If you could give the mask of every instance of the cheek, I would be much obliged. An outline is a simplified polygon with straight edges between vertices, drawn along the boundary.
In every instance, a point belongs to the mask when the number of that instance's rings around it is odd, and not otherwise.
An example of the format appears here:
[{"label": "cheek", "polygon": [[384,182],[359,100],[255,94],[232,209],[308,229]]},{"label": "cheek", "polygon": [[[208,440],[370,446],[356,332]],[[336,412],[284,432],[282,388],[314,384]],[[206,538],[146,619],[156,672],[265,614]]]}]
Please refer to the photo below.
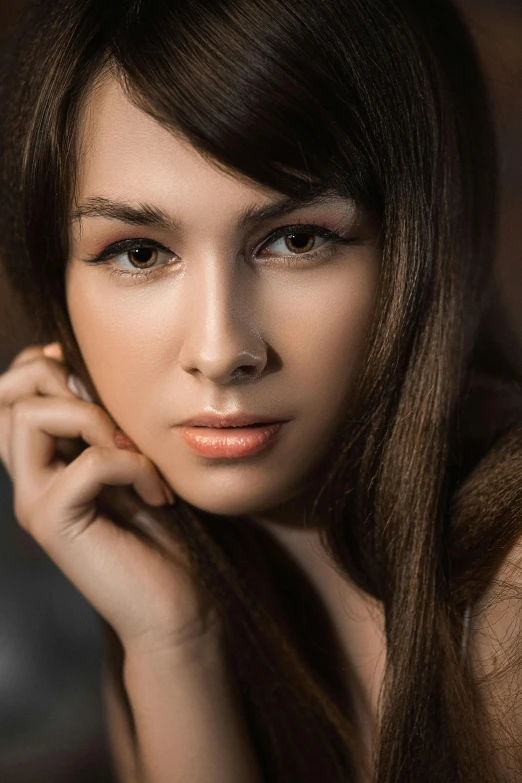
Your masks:
[{"label": "cheek", "polygon": [[[267,390],[281,396],[283,405],[307,411],[313,421],[312,428],[325,428],[344,411],[346,397],[354,382],[373,311],[377,266],[374,259],[362,256],[307,279],[291,280],[286,284],[266,285],[258,302],[258,317],[264,336],[281,357],[282,367],[277,393],[267,377]],[[190,335],[190,328],[183,329],[183,306],[180,300],[174,301],[170,291],[163,297],[152,296],[144,285],[143,293],[136,290],[115,295],[114,287],[99,276],[84,274],[77,267],[70,275],[67,290],[70,318],[83,356],[101,400],[116,421],[127,431],[137,436],[136,410],[147,411],[153,401],[164,394],[166,375],[170,377],[169,385],[179,381],[176,365],[184,337]],[[147,414],[138,417],[143,427],[147,426]]]},{"label": "cheek", "polygon": [[146,401],[148,385],[153,383],[153,374],[151,370],[154,360],[152,349],[158,342],[150,337],[153,325],[142,310],[134,306],[132,310],[124,297],[107,296],[102,286],[95,286],[80,275],[70,277],[67,293],[69,314],[76,338],[92,380],[105,407],[122,427],[126,411],[133,411]]},{"label": "cheek", "polygon": [[315,286],[304,301],[300,302],[300,315],[290,313],[287,330],[288,338],[284,351],[287,368],[294,377],[294,386],[303,397],[303,404],[315,407],[324,420],[345,409],[346,399],[356,379],[360,363],[364,355],[367,336],[373,318],[377,281],[377,265],[370,262],[356,265],[333,276],[322,285]]}]

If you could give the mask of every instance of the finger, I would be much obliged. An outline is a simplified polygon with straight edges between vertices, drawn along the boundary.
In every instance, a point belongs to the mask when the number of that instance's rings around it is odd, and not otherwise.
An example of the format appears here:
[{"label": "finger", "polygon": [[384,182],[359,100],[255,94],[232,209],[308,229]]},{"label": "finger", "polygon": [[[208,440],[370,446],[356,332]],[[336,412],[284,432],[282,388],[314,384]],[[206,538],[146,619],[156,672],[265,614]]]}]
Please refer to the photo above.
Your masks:
[{"label": "finger", "polygon": [[92,446],[85,450],[73,463],[61,470],[50,487],[46,499],[46,506],[62,509],[61,515],[56,513],[48,516],[47,523],[39,531],[31,530],[32,535],[42,541],[64,534],[79,535],[91,524],[96,513],[93,503],[105,486],[132,486],[148,505],[161,506],[169,502],[158,474],[152,462],[142,454],[129,451],[97,446]]},{"label": "finger", "polygon": [[46,345],[43,348],[43,352],[45,356],[49,357],[61,362],[64,360],[63,351],[61,344],[57,342]]},{"label": "finger", "polygon": [[67,370],[56,361],[43,357],[41,351],[36,358],[18,364],[0,376],[0,458],[11,475],[13,470],[12,461],[12,441],[11,437],[12,427],[12,406],[23,398],[39,395],[61,396],[72,400],[76,398],[67,383]]},{"label": "finger", "polygon": [[[45,346],[39,345],[33,345],[27,347],[17,354],[11,363],[8,369],[33,360],[40,357],[44,354],[44,350]],[[48,344],[51,345],[56,345],[54,344]]]},{"label": "finger", "polygon": [[116,427],[109,417],[101,408],[77,399],[68,399],[57,397],[26,397],[12,407],[11,438],[11,465],[13,480],[18,487],[30,493],[41,491],[42,485],[50,480],[49,469],[55,456],[56,438],[81,438],[88,444],[115,448],[114,437]]},{"label": "finger", "polygon": [[76,400],[76,396],[68,384],[69,373],[63,365],[52,359],[46,358],[41,353],[31,361],[19,363],[0,376],[0,406],[10,406],[23,397],[38,395],[53,396],[57,395]]},{"label": "finger", "polygon": [[70,374],[68,377],[67,384],[68,388],[78,397],[83,400],[89,402],[95,402],[91,396],[85,386],[79,378],[75,374]]}]

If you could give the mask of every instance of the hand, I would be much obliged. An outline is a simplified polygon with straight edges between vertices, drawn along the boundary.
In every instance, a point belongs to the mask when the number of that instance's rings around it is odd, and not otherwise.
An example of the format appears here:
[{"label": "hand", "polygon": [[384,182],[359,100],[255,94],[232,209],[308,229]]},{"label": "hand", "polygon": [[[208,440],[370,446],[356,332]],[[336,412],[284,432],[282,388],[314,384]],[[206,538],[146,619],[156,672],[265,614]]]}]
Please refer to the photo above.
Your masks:
[{"label": "hand", "polygon": [[[28,348],[20,353],[0,379],[0,457],[13,481],[15,514],[20,525],[32,536],[115,631],[127,651],[145,653],[173,649],[201,635],[214,624],[215,618],[201,588],[190,571],[188,556],[170,538],[164,540],[164,552],[148,544],[129,527],[120,526],[101,511],[97,501],[105,487],[132,485],[146,504],[159,507],[174,501],[173,493],[164,482],[153,463],[119,430],[106,412],[99,406],[78,398],[68,385],[69,374],[58,343],[49,346]],[[144,515],[146,510],[137,501],[136,507],[149,534],[159,540],[163,529]]]}]

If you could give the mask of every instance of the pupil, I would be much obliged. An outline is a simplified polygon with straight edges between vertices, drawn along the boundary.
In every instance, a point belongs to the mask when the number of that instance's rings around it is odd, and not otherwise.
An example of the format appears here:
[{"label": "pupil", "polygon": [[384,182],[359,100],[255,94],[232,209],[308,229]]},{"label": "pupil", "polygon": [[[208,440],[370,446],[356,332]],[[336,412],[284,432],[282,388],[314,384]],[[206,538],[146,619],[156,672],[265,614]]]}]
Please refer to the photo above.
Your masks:
[{"label": "pupil", "polygon": [[156,251],[154,249],[148,248],[142,247],[144,248],[136,248],[131,251],[131,256],[132,260],[140,264],[145,264],[151,261]]},{"label": "pupil", "polygon": [[287,245],[289,240],[293,246],[292,250],[293,249],[302,250],[308,250],[310,245],[313,244],[313,239],[312,235],[304,233],[290,235],[287,240]]}]

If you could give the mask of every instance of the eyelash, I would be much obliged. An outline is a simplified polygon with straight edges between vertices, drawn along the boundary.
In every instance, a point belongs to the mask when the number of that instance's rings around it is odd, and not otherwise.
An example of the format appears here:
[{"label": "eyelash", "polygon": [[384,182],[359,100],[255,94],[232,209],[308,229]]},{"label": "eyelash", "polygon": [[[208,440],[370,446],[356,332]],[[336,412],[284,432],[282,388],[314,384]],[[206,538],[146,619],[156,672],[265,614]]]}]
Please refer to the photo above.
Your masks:
[{"label": "eyelash", "polygon": [[[344,238],[336,232],[321,225],[297,223],[289,226],[283,226],[275,230],[260,246],[260,250],[280,239],[300,233],[318,236],[330,240],[319,249],[301,254],[290,254],[289,258],[282,257],[282,262],[285,266],[294,267],[302,265],[301,258],[307,258],[306,263],[311,263],[320,257],[332,251],[336,244],[346,245],[353,244],[358,240],[354,237]],[[88,263],[95,265],[100,265],[104,264],[110,267],[109,262],[117,256],[138,249],[154,249],[169,253],[173,252],[155,240],[142,238],[124,240],[110,245],[94,258],[87,259]],[[162,264],[146,269],[137,269],[133,271],[121,268],[110,268],[109,275],[122,277],[147,279],[158,273],[159,270],[172,264]],[[278,257],[275,253],[274,257]]]}]

